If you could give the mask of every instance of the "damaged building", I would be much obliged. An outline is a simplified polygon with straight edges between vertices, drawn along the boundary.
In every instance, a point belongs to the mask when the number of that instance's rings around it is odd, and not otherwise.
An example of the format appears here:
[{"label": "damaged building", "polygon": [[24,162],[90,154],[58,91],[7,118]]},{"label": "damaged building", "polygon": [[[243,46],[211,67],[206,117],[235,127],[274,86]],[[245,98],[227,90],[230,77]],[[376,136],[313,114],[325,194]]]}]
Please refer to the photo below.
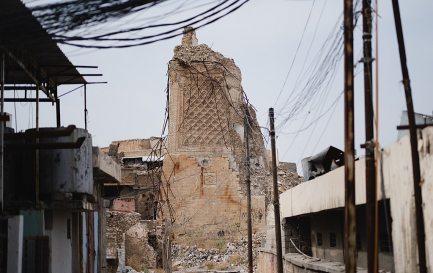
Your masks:
[{"label": "damaged building", "polygon": [[[163,208],[173,207],[173,234],[175,241],[179,243],[196,244],[205,247],[215,246],[216,242],[227,240],[236,240],[246,236],[246,220],[245,147],[244,131],[246,111],[250,112],[251,118],[248,124],[251,130],[250,139],[251,146],[252,192],[253,226],[255,232],[264,227],[268,188],[270,184],[267,166],[267,158],[262,136],[255,115],[253,107],[248,103],[241,84],[241,73],[234,61],[214,51],[204,44],[198,44],[195,32],[190,28],[186,28],[181,44],[174,49],[174,55],[169,64],[169,116],[167,144],[168,156],[164,157],[163,166],[163,183],[172,195]],[[260,179],[256,179],[256,174],[263,174]]]},{"label": "damaged building", "polygon": [[156,219],[158,199],[164,151],[161,138],[154,137],[149,139],[138,139],[117,141],[113,141],[108,148],[103,149],[104,153],[110,156],[120,164],[122,177],[120,183],[110,184],[105,184],[104,191],[104,197],[110,201],[110,207],[114,210],[136,211],[140,214],[142,220],[147,220]]},{"label": "damaged building", "polygon": [[[1,207],[0,220],[0,272],[15,273],[83,272],[87,273],[102,272],[105,267],[105,241],[103,230],[105,226],[105,213],[102,196],[102,183],[120,181],[120,167],[115,161],[101,153],[97,147],[92,147],[92,137],[87,128],[78,128],[74,125],[62,126],[58,87],[67,84],[84,85],[88,82],[51,38],[20,0],[6,0],[0,2],[0,67],[2,99],[7,103],[18,102],[25,102],[34,107],[32,122],[35,126],[18,132],[10,126],[11,115],[4,113],[0,116],[1,161],[0,198]],[[52,103],[54,109],[52,117],[57,125],[52,127],[40,127],[39,108],[41,103]],[[20,95],[11,96],[12,92]]]},{"label": "damaged building", "polygon": [[[158,262],[140,256],[141,264],[149,268],[161,267],[161,263],[171,258],[160,253],[161,249],[170,247],[166,240],[161,246],[161,238],[165,236],[175,242],[174,264],[192,266],[207,261],[200,258],[189,259],[197,254],[197,245],[204,254],[206,249],[218,248],[221,261],[228,258],[224,253],[237,253],[245,248],[247,232],[247,210],[245,156],[245,125],[249,128],[253,232],[257,234],[265,234],[267,206],[270,202],[271,176],[269,168],[269,158],[255,114],[254,108],[249,104],[241,85],[241,72],[232,60],[210,49],[207,45],[198,44],[194,30],[187,28],[182,39],[182,44],[176,47],[169,67],[168,136],[164,138],[138,139],[114,141],[103,151],[122,165],[122,180],[118,183],[104,185],[104,197],[110,202],[107,223],[107,259],[113,270],[122,263],[121,255],[125,256],[126,265],[134,267],[138,253],[146,253]],[[301,181],[296,173],[296,165],[282,162],[279,166],[280,189],[288,189]],[[130,243],[132,234],[137,242],[142,242],[140,248],[131,249]],[[237,246],[235,251],[225,249],[228,242]],[[158,244],[153,248],[157,255],[149,247],[154,237]],[[260,237],[255,236],[256,245],[260,243]],[[245,124],[247,111],[250,117]]]},{"label": "damaged building", "polygon": [[158,214],[158,204],[160,193],[162,162],[165,154],[162,139],[154,137],[149,139],[137,139],[114,141],[106,148],[102,149],[103,153],[115,160],[121,167],[121,179],[116,183],[105,183],[103,193],[104,198],[107,204],[106,247],[107,273],[125,270],[130,267],[138,271],[145,271],[146,269],[163,268],[162,247],[162,241],[164,227],[161,223],[156,221]]}]

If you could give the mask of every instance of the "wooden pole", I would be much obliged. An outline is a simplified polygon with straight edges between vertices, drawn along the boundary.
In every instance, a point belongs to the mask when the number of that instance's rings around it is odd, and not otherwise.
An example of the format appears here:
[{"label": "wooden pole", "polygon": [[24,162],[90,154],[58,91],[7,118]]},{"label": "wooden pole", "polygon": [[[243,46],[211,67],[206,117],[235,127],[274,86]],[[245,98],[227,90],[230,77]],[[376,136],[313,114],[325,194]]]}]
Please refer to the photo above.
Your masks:
[{"label": "wooden pole", "polygon": [[344,0],[344,61],[345,67],[344,78],[345,124],[345,238],[344,253],[346,273],[356,273],[357,256],[356,247],[356,218],[355,195],[355,176],[354,131],[354,74],[353,45],[353,0]]},{"label": "wooden pole", "polygon": [[279,199],[278,184],[276,157],[275,131],[274,124],[274,108],[269,108],[270,130],[271,145],[272,155],[272,163],[273,185],[273,203],[274,207],[275,229],[276,243],[277,265],[277,273],[283,273],[283,266],[282,249],[281,234],[280,211]]},{"label": "wooden pole", "polygon": [[372,77],[372,45],[371,41],[372,37],[372,23],[371,0],[363,0],[363,49],[364,81],[365,122],[365,161],[366,167],[365,171],[366,179],[366,224],[367,246],[367,261],[368,273],[378,273],[378,247],[377,243],[378,237],[377,208],[377,187],[375,166],[374,127],[373,95],[372,88],[373,84]]},{"label": "wooden pole", "polygon": [[402,72],[404,89],[405,93],[408,119],[409,123],[410,140],[412,161],[412,165],[414,189],[416,225],[416,232],[418,244],[419,273],[427,273],[426,261],[425,238],[424,221],[422,205],[423,203],[421,185],[422,187],[419,158],[417,143],[418,143],[417,136],[417,131],[415,121],[415,116],[411,88],[406,56],[405,46],[401,20],[399,4],[398,0],[392,0],[393,9],[400,57],[401,68]]},{"label": "wooden pole", "polygon": [[253,273],[253,262],[252,241],[252,221],[251,214],[252,210],[251,205],[251,190],[250,167],[250,146],[249,141],[251,129],[250,122],[250,117],[248,107],[245,112],[244,125],[245,151],[246,149],[245,163],[246,179],[245,177],[247,189],[247,216],[248,238],[248,272]]}]

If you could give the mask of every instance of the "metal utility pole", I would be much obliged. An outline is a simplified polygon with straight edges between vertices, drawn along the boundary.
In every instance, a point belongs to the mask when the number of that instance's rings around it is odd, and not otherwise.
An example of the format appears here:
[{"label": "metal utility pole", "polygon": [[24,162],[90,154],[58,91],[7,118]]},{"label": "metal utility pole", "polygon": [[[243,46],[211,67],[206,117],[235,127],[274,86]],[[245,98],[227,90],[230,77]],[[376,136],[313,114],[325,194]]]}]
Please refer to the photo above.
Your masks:
[{"label": "metal utility pole", "polygon": [[353,45],[353,0],[344,0],[344,63],[345,67],[344,78],[345,126],[345,237],[344,253],[346,273],[355,273],[357,261],[356,244],[356,218],[355,195],[355,182],[354,137],[354,74]]},{"label": "metal utility pole", "polygon": [[363,6],[362,10],[363,18],[363,54],[364,76],[364,89],[365,111],[365,150],[366,148],[365,158],[366,170],[365,168],[366,182],[366,215],[367,255],[368,273],[374,273],[378,272],[378,244],[377,246],[378,236],[377,195],[377,188],[375,164],[374,121],[373,98],[372,88],[373,84],[372,77],[372,45],[371,41],[372,37],[372,23],[371,0],[363,0]]},{"label": "metal utility pole", "polygon": [[419,156],[417,146],[418,141],[417,138],[417,131],[415,121],[415,116],[409,74],[407,64],[406,54],[401,19],[399,4],[398,0],[392,0],[393,9],[398,43],[403,80],[409,125],[410,139],[412,162],[415,204],[416,222],[416,230],[418,245],[419,271],[421,273],[427,273],[426,262],[425,237],[424,222],[422,206],[423,202],[422,197],[422,190],[421,188],[422,184],[420,170]]},{"label": "metal utility pole", "polygon": [[56,125],[58,128],[61,127],[61,123],[60,108],[60,99],[58,97],[58,88],[56,85],[55,90],[55,97],[56,113]]},{"label": "metal utility pole", "polygon": [[[35,151],[35,202],[38,209],[40,205],[39,201],[40,185],[40,155],[39,157],[40,152],[38,148]],[[39,129],[39,113],[40,101],[39,93],[40,87],[39,83],[37,83],[36,92],[36,135],[38,135]],[[39,144],[39,137],[36,137],[35,142],[36,140],[36,144]]]},{"label": "metal utility pole", "polygon": [[273,203],[274,207],[275,229],[276,243],[277,263],[277,267],[278,273],[283,273],[283,266],[282,249],[281,234],[280,211],[279,199],[278,182],[277,172],[276,157],[275,131],[274,124],[274,109],[270,107],[269,111],[270,127],[270,133],[272,156],[272,163],[273,185]]},{"label": "metal utility pole", "polygon": [[55,100],[56,106],[56,125],[58,128],[61,127],[61,123],[60,108],[60,99],[56,98],[56,102]]},{"label": "metal utility pole", "polygon": [[84,118],[85,126],[85,130],[87,130],[87,112],[88,114],[87,105],[87,84],[84,84]]},{"label": "metal utility pole", "polygon": [[250,168],[250,148],[249,144],[250,132],[250,117],[249,113],[248,108],[246,108],[244,122],[244,128],[245,148],[246,152],[245,163],[246,176],[245,181],[246,179],[247,193],[247,216],[248,238],[248,272],[253,273],[253,262],[252,241],[252,219],[251,214],[252,210],[251,205],[251,191]]}]

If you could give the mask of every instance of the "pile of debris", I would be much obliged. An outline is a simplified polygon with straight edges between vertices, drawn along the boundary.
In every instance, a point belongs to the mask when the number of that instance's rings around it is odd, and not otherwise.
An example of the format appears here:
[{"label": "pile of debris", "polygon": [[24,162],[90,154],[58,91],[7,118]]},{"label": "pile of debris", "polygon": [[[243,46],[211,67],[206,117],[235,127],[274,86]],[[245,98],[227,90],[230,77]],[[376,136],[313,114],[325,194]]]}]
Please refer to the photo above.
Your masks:
[{"label": "pile of debris", "polygon": [[106,213],[107,229],[107,233],[113,233],[118,240],[121,240],[122,234],[126,232],[129,228],[135,225],[140,222],[141,216],[139,213],[133,212],[126,212],[107,210]]},{"label": "pile of debris", "polygon": [[[230,242],[226,243],[219,248],[206,249],[200,248],[194,245],[192,246],[172,245],[172,250],[173,271],[182,271],[186,269],[224,270],[228,270],[240,272],[247,272],[248,264],[248,248],[247,250],[248,243],[246,238],[243,238],[236,242]],[[262,241],[264,238],[264,234],[254,234],[253,239],[253,260],[256,261],[257,253],[257,249],[261,247]]]},{"label": "pile of debris", "polygon": [[117,272],[121,273],[132,272],[131,269],[144,271],[150,268],[157,268],[162,266],[161,258],[162,252],[161,229],[156,225],[155,221],[149,220],[141,220],[141,214],[134,212],[127,212],[111,211],[107,210],[107,217],[106,233],[107,245],[107,258],[111,259],[108,272]]}]

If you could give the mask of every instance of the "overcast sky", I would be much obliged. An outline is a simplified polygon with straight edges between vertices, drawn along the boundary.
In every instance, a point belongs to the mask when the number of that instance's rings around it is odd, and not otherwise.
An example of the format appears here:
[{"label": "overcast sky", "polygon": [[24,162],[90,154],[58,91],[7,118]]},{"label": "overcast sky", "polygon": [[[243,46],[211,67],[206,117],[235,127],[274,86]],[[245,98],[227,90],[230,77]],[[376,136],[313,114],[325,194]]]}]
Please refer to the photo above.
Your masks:
[{"label": "overcast sky", "polygon": [[[316,0],[300,48],[286,84],[282,87],[298,46],[313,1],[267,0],[252,0],[242,8],[224,19],[197,31],[198,43],[205,43],[213,49],[234,60],[241,70],[243,87],[251,102],[256,107],[260,125],[267,126],[268,107],[276,107],[277,123],[284,118],[283,102],[288,98],[304,62],[308,64],[322,46],[326,37],[332,32],[342,9],[343,1],[329,0]],[[61,47],[75,65],[99,65],[98,72],[105,74],[102,80],[108,81],[107,85],[93,85],[88,87],[89,131],[93,134],[93,145],[106,146],[114,140],[160,136],[165,108],[165,94],[167,65],[173,54],[173,48],[181,42],[178,37],[150,45],[127,49],[93,50],[79,50],[69,47]],[[343,149],[343,99],[338,99],[335,110],[331,105],[343,88],[341,62],[335,79],[326,96],[318,98],[315,102],[306,106],[306,113],[289,122],[276,133],[280,160],[299,163],[302,158],[318,152],[330,145]],[[401,0],[401,11],[416,113],[432,114],[433,97],[431,88],[433,81],[433,2],[429,0]],[[380,142],[383,147],[396,141],[396,127],[399,122],[401,111],[405,109],[404,93],[401,83],[401,72],[391,2],[379,0],[379,18],[380,110]],[[62,125],[74,124],[84,128],[83,105],[83,95],[81,89],[62,98]],[[359,147],[364,140],[364,125],[362,73],[357,76],[355,89],[356,95],[356,148],[359,154],[363,153]],[[28,104],[17,104],[18,130],[32,127],[35,109]],[[44,105],[41,114],[41,126],[55,126],[55,107]],[[318,123],[297,134],[303,122],[307,124],[329,107],[331,107]],[[361,21],[355,31],[357,61],[360,57]],[[14,113],[13,103],[6,106],[6,111]],[[74,86],[60,88],[61,94]],[[276,100],[281,89],[282,93],[277,104]],[[310,55],[305,56],[311,43]],[[96,73],[81,69],[83,73]]]}]

